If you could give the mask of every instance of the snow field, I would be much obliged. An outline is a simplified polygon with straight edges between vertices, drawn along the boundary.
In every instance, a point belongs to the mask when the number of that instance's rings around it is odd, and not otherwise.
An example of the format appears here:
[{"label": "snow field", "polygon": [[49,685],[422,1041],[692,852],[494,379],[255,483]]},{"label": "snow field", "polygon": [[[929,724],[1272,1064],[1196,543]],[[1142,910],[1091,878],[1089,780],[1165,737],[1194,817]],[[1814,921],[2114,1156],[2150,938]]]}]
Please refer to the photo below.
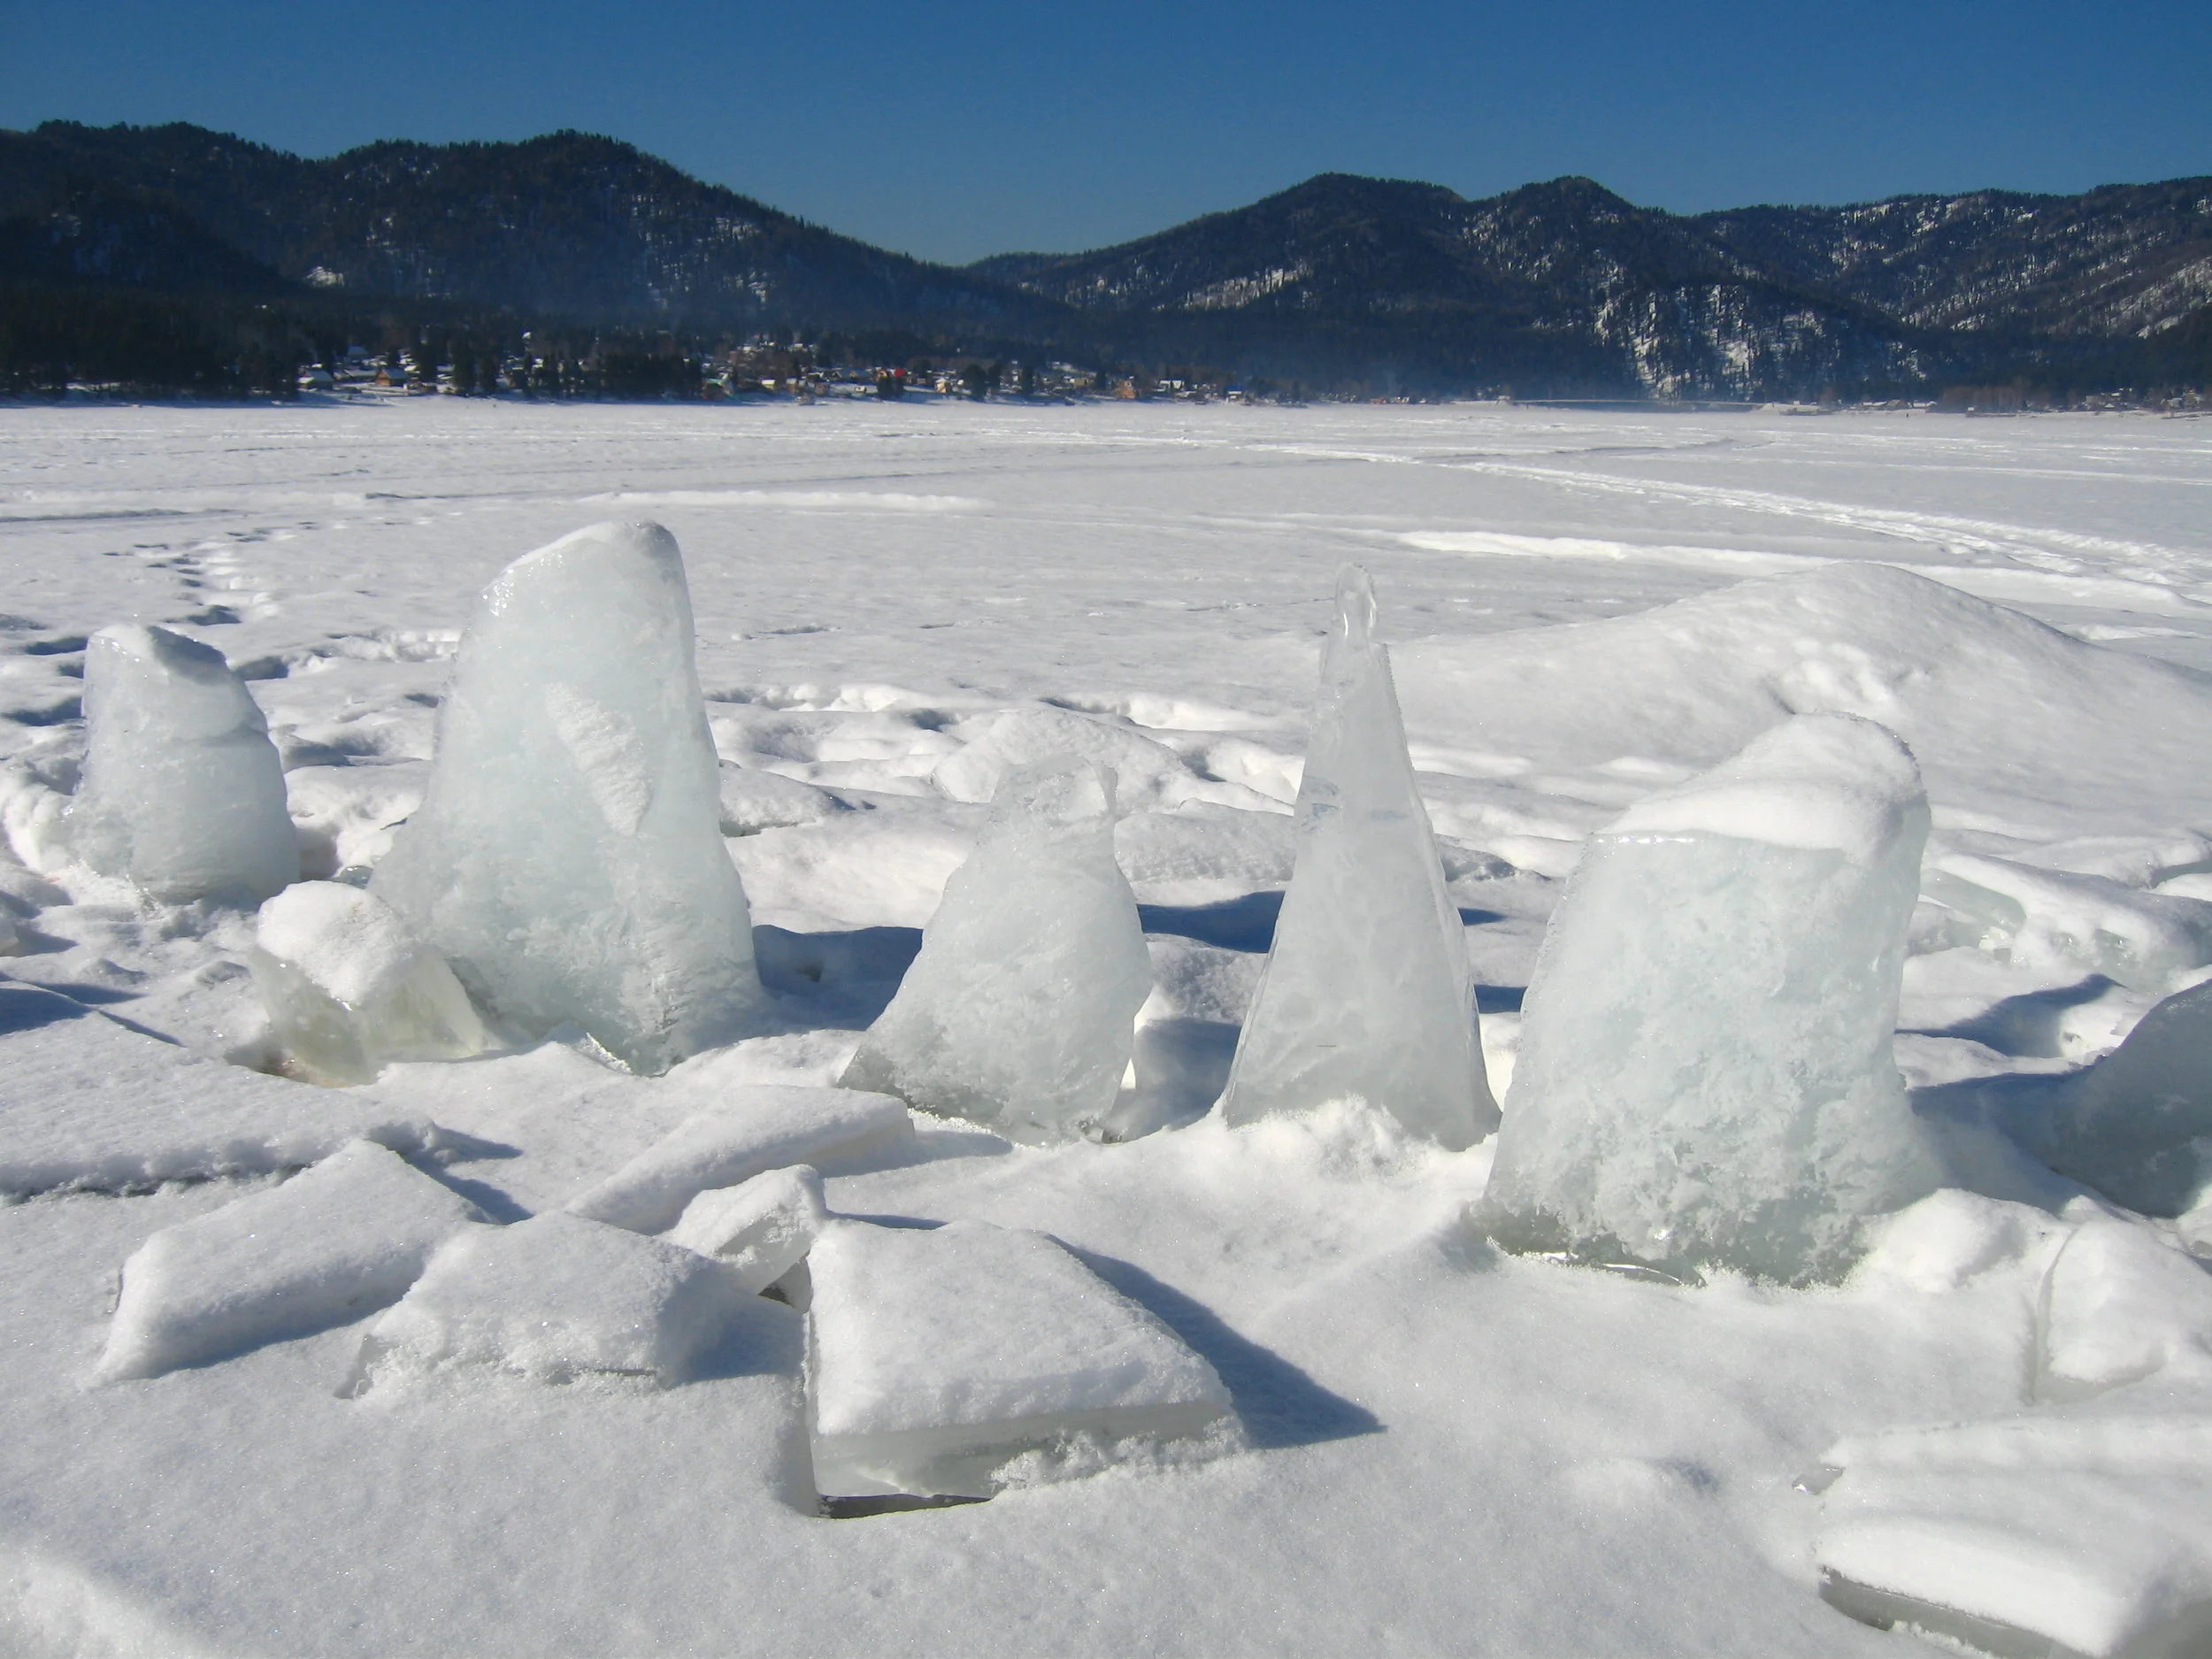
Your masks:
[{"label": "snow field", "polygon": [[[1894,1652],[1839,1612],[2101,1653],[2189,1637],[2207,1463],[2189,1436],[2129,1426],[2205,1417],[2191,1306],[2195,1088],[2186,995],[2111,1071],[2098,1059],[2206,964],[2180,905],[2204,857],[2202,623],[2204,442],[2180,424],[1643,419],[1505,411],[1186,411],[777,415],[742,427],[663,411],[434,411],[414,426],[189,414],[37,415],[4,526],[21,568],[1,819],[23,867],[0,866],[34,1023],[0,1036],[0,1056],[35,1063],[4,1121],[21,1191],[298,1167],[345,1145],[341,1119],[416,1122],[416,1158],[499,1221],[513,1261],[465,1276],[411,1360],[346,1400],[363,1333],[340,1327],[150,1379],[79,1390],[111,1329],[100,1273],[235,1187],[39,1198],[0,1210],[12,1466],[0,1524],[22,1644],[294,1650],[971,1651]],[[1496,1062],[1510,1058],[1543,926],[1586,837],[1800,712],[1865,715],[1913,744],[1933,808],[1928,870],[1966,859],[2077,879],[1972,884],[2016,907],[1954,905],[1931,883],[1910,920],[1896,1053],[1955,1183],[1890,1222],[1842,1287],[1790,1293],[1717,1271],[1694,1290],[1498,1256],[1468,1226],[1495,1143],[1447,1153],[1385,1114],[1342,1103],[1232,1128],[1210,1116],[1292,865],[1311,678],[1331,571],[1350,558],[1377,572],[1394,662],[1416,770]],[[690,562],[718,825],[750,898],[774,1019],[649,1079],[609,1070],[579,1033],[472,1061],[395,1063],[358,1089],[313,1092],[218,1060],[273,1061],[239,911],[148,902],[70,866],[58,829],[81,767],[68,641],[127,614],[217,641],[265,707],[311,874],[381,866],[420,795],[457,618],[499,559],[601,515],[586,489],[668,518]],[[829,1209],[913,1240],[979,1223],[1046,1234],[1220,1379],[1247,1451],[1106,1468],[1064,1447],[989,1504],[833,1525],[810,1517],[795,1317],[753,1297],[726,1342],[666,1361],[672,1388],[601,1371],[659,1370],[687,1325],[652,1287],[577,1323],[569,1357],[522,1356],[497,1310],[629,1279],[529,1242],[543,1221],[672,1250],[554,1212],[743,1087],[831,1085],[894,990],[1009,769],[1068,750],[1113,769],[1130,813],[1114,830],[1151,962],[1125,1145],[1033,1148],[924,1118],[906,1143],[828,1174]],[[2109,1133],[2132,1066],[2157,1076],[2160,1222],[2099,1205],[2077,1183],[2142,1163]],[[1908,1479],[1860,1449],[1962,1435]],[[192,1104],[180,1125],[144,1110],[159,1087]],[[1728,588],[1753,554],[1784,579]]]}]

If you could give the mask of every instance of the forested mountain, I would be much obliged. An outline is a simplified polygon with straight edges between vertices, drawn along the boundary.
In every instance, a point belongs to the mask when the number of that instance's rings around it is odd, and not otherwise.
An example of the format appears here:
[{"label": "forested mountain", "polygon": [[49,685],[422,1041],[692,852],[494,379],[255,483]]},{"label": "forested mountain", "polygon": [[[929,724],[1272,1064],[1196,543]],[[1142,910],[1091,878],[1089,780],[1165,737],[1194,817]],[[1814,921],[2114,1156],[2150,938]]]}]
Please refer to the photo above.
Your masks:
[{"label": "forested mountain", "polygon": [[450,314],[482,339],[533,324],[710,344],[754,333],[866,335],[887,361],[914,355],[1062,357],[1096,366],[1256,378],[1318,390],[1742,397],[1877,395],[2002,378],[2077,388],[2202,383],[2212,377],[2212,179],[2107,188],[2069,198],[1983,192],[1841,207],[1759,207],[1686,217],[1635,206],[1587,179],[1564,178],[1473,201],[1438,186],[1327,173],[1250,205],[1087,254],[1007,254],[956,270],[893,254],[809,224],[611,140],[566,131],[518,143],[380,143],[317,161],[188,126],[95,128],[54,122],[0,136],[1,345],[15,311],[38,311],[55,341],[94,300],[111,316],[165,296],[143,326],[157,329],[192,295],[252,303],[216,331],[269,337],[273,316],[313,343],[379,317],[385,334]]}]

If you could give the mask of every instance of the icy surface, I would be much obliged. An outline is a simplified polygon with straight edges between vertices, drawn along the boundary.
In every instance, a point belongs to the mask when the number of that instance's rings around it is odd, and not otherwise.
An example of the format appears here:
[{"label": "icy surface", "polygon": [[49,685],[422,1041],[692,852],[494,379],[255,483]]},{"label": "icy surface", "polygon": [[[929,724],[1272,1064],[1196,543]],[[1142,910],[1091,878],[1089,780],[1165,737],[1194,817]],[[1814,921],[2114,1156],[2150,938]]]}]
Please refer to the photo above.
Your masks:
[{"label": "icy surface", "polygon": [[834,1159],[895,1156],[912,1140],[913,1129],[904,1103],[893,1096],[841,1087],[761,1085],[732,1088],[721,1104],[687,1118],[674,1130],[567,1202],[569,1212],[634,1232],[656,1234],[674,1226],[695,1196],[710,1189],[737,1185],[765,1171],[805,1162],[826,1165]]},{"label": "icy surface", "polygon": [[425,802],[378,869],[373,890],[406,916],[494,1012],[531,1036],[572,1019],[626,1063],[649,1072],[738,1034],[762,1007],[743,888],[720,843],[719,771],[697,687],[690,600],[675,540],[659,526],[603,524],[574,533],[514,562],[480,595],[441,717],[437,764]]},{"label": "icy surface", "polygon": [[479,1217],[472,1204],[373,1141],[355,1141],[282,1185],[154,1233],[123,1265],[120,1295],[96,1375],[106,1380],[150,1378],[180,1366],[219,1359],[263,1341],[296,1337],[357,1319],[401,1297],[442,1241]]},{"label": "icy surface", "polygon": [[438,1150],[450,1140],[424,1117],[390,1102],[336,1094],[248,1072],[134,1031],[53,992],[0,981],[0,1193],[25,1195],[60,1188],[140,1190],[163,1181],[264,1173],[314,1164],[358,1137],[405,1154]]},{"label": "icy surface", "polygon": [[813,1451],[818,1485],[826,1494],[987,1494],[1001,1467],[1025,1452],[1086,1436],[1106,1441],[1193,1434],[1227,1412],[1230,1399],[1213,1369],[1150,1313],[1114,1291],[1047,1235],[962,1220],[934,1229],[888,1228],[847,1221],[826,1228],[810,1258]]},{"label": "icy surface", "polygon": [[68,843],[74,855],[96,872],[128,879],[156,898],[176,902],[220,895],[260,901],[300,875],[298,846],[287,810],[282,769],[261,710],[218,650],[165,628],[119,625],[100,629],[85,649],[83,674],[87,748],[82,777],[67,812]]},{"label": "icy surface", "polygon": [[[1162,990],[1140,1017],[1139,1077],[1187,1102],[1234,1041],[1291,858],[1329,582],[1348,558],[1365,563],[1395,617],[1392,658],[1422,799],[1466,922],[1486,1048],[1501,1094],[1545,921],[1588,835],[1708,769],[1793,710],[1867,714],[1901,733],[1949,853],[2100,879],[2130,892],[2209,901],[2212,423],[2123,415],[1588,411],[1463,406],[531,406],[512,401],[7,411],[0,532],[13,580],[0,618],[0,906],[19,940],[0,969],[60,993],[51,1028],[0,1031],[0,1151],[10,1167],[265,1172],[311,1162],[377,1121],[475,1138],[446,1173],[500,1218],[549,1210],[689,1117],[760,1082],[827,1084],[881,1010],[987,810],[949,797],[937,769],[1060,717],[1130,743],[1118,844]],[[2019,1629],[2118,1583],[2121,1611],[2185,1596],[2193,1538],[2211,1509],[2193,1456],[2150,1418],[2201,1423],[2170,1366],[2076,1404],[2032,1406],[2037,1309],[2078,1184],[2118,1181],[2124,1159],[2048,1170],[2011,1087],[1976,1098],[1955,1189],[1878,1225],[1881,1241],[1840,1287],[1801,1295],[1721,1274],[1701,1290],[1501,1256],[1459,1218],[1480,1193],[1491,1145],[1452,1155],[1377,1113],[1328,1108],[1233,1128],[1217,1117],[1119,1144],[1025,1148],[924,1119],[905,1149],[825,1174],[832,1210],[895,1219],[972,1218],[1063,1239],[1215,1366],[1251,1451],[1187,1463],[1172,1442],[1099,1479],[1028,1485],[986,1503],[864,1520],[818,1518],[803,1420],[801,1320],[745,1297],[733,1336],[670,1389],[583,1375],[565,1388],[457,1364],[425,1384],[338,1394],[359,1325],[273,1342],[142,1384],[86,1388],[113,1313],[115,1271],[154,1232],[223,1207],[243,1188],[197,1180],[127,1197],[58,1193],[0,1207],[0,1650],[232,1654],[1563,1654],[1785,1658],[1924,1651],[1847,1617],[1818,1594],[1855,1494],[1932,1565],[1955,1519],[2016,1540],[2050,1566],[1989,1580],[1991,1622]],[[718,816],[774,942],[781,1028],[643,1078],[605,1064],[573,1028],[535,1048],[460,1062],[403,1062],[337,1093],[219,1063],[267,1064],[243,918],[218,906],[142,906],[58,846],[79,782],[82,641],[120,618],[167,626],[218,648],[246,677],[288,771],[286,782],[309,874],[379,865],[419,803],[461,623],[507,556],[612,513],[662,518],[681,539],[710,726],[728,780]],[[1966,1092],[2101,1077],[2111,1051],[2165,989],[2122,987],[1932,902],[1919,907],[1896,1044],[1899,1064],[1947,1135]],[[2117,1443],[2062,1466],[2055,1450],[1970,1491],[1949,1471],[1877,1508],[1857,1458],[1824,1497],[1791,1484],[1838,1443],[1918,1425],[2129,1418]],[[2212,1250],[2212,1209],[2176,1173],[2157,1232]]]},{"label": "icy surface", "polygon": [[736,1185],[703,1191],[692,1200],[666,1236],[670,1242],[722,1259],[746,1291],[759,1292],[773,1283],[805,1257],[826,1221],[821,1179],[813,1166],[803,1164],[761,1173]]},{"label": "icy surface", "polygon": [[1231,1123],[1352,1097],[1370,1101],[1451,1149],[1463,1148],[1496,1128],[1499,1115],[1484,1072],[1464,940],[1409,762],[1386,649],[1372,638],[1377,607],[1366,571],[1349,565],[1338,576],[1336,621],[1323,646],[1320,687],[1297,805],[1298,856],[1262,980],[1240,1036],[1222,1107]]},{"label": "icy surface", "polygon": [[1886,730],[1856,717],[1821,714],[1785,722],[1705,777],[1631,810],[1589,846],[1555,918],[1527,997],[1513,1094],[1485,1201],[1486,1225],[1508,1245],[1682,1268],[1723,1264],[1788,1281],[1832,1276],[1855,1255],[1859,1219],[1922,1196],[1938,1183],[1890,1052],[1907,926],[1912,915],[1928,810],[1910,755]]},{"label": "icy surface", "polygon": [[257,922],[254,975],[274,1041],[294,1063],[319,1079],[338,1083],[365,1082],[390,1060],[457,1059],[480,1051],[490,1041],[462,987],[444,963],[425,947],[403,918],[376,896],[348,884],[298,882],[263,905]]},{"label": "icy surface", "polygon": [[745,1294],[728,1270],[693,1251],[576,1217],[553,1211],[506,1227],[469,1230],[445,1243],[406,1295],[369,1326],[360,1358],[361,1381],[372,1385],[385,1376],[485,1364],[545,1381],[567,1381],[588,1372],[648,1376],[668,1386],[681,1382],[739,1319]]},{"label": "icy surface", "polygon": [[1132,1057],[1133,1020],[1151,989],[1151,968],[1133,892],[1114,858],[1110,787],[1088,761],[1065,755],[1009,771],[999,784],[992,818],[973,854],[951,879],[894,1000],[867,1033],[843,1079],[849,1087],[887,1090],[928,1111],[968,1118],[1023,1141],[1046,1141],[1094,1132],[1108,1116]]}]

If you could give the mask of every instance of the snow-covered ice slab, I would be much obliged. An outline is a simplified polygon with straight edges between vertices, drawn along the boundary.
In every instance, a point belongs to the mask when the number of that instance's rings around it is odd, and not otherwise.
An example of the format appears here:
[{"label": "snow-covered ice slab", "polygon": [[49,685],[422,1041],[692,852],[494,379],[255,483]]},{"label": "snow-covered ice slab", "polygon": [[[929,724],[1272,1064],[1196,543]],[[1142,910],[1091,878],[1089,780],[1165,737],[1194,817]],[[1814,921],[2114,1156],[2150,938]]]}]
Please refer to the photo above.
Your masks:
[{"label": "snow-covered ice slab", "polygon": [[1855,716],[1818,714],[1785,722],[1707,774],[1636,804],[1588,845],[1550,926],[1526,1000],[1515,1081],[1482,1212],[1491,1233],[1511,1248],[1558,1251],[1683,1270],[1719,1264],[1793,1282],[1836,1275],[1855,1255],[1861,1219],[1924,1196],[1938,1179],[1891,1055],[1904,950],[1930,814],[1911,755],[1890,732]]},{"label": "snow-covered ice slab", "polygon": [[867,1033],[842,1079],[848,1087],[888,1091],[928,1111],[969,1118],[1022,1141],[1068,1140],[1103,1123],[1133,1056],[1134,1018],[1152,988],[1150,961],[1133,893],[1114,856],[1110,787],[1087,761],[1064,755],[1010,771],[1000,785],[992,818],[972,855],[953,876],[895,999]]},{"label": "snow-covered ice slab", "polygon": [[827,1220],[820,1174],[810,1165],[802,1164],[759,1174],[738,1185],[704,1191],[693,1199],[666,1236],[669,1241],[722,1260],[748,1292],[764,1291],[806,1256]]},{"label": "snow-covered ice slab", "polygon": [[2177,976],[2212,962],[2212,902],[2138,890],[2100,874],[2035,868],[2004,859],[1954,852],[1932,861],[1924,880],[1927,893],[1988,931],[2013,963],[2032,967],[2066,964],[2104,975],[2132,989],[2157,994],[2170,988]]},{"label": "snow-covered ice slab", "polygon": [[484,1364],[546,1381],[568,1380],[586,1372],[645,1376],[670,1386],[687,1379],[698,1358],[721,1340],[750,1298],[724,1265],[680,1247],[556,1210],[505,1227],[472,1229],[446,1242],[407,1294],[376,1320],[364,1340],[357,1381],[365,1386],[388,1374]]},{"label": "snow-covered ice slab", "polygon": [[366,1315],[398,1299],[419,1275],[434,1249],[457,1231],[481,1218],[471,1203],[380,1145],[357,1141],[281,1186],[156,1233],[124,1263],[120,1295],[97,1374],[104,1380],[150,1378],[182,1365],[220,1358],[269,1340],[303,1335]]},{"label": "snow-covered ice slab", "polygon": [[2063,1402],[2081,1400],[2156,1376],[2169,1385],[2190,1385],[2212,1392],[2212,1274],[2174,1240],[2141,1223],[2102,1213],[2087,1200],[2078,1200],[2067,1214],[2080,1222],[2065,1239],[2046,1274],[2039,1298],[2033,1385],[2038,1399]]},{"label": "snow-covered ice slab", "polygon": [[70,849],[88,868],[129,879],[157,899],[179,902],[226,894],[259,901],[276,893],[300,875],[298,841],[288,812],[282,766],[260,709],[219,652],[162,627],[116,625],[92,636],[84,657],[84,703],[88,745],[82,777],[65,816]]},{"label": "snow-covered ice slab", "polygon": [[514,562],[480,595],[439,722],[438,755],[426,797],[372,879],[373,890],[405,915],[492,1013],[533,1037],[572,1019],[634,1069],[651,1072],[741,1034],[768,1004],[755,970],[746,895],[720,837],[719,771],[695,669],[693,610],[676,541],[659,526],[603,524],[579,531]]},{"label": "snow-covered ice slab", "polygon": [[343,883],[298,882],[263,905],[257,926],[257,953],[250,962],[272,1034],[287,1056],[320,1079],[343,1084],[368,1081],[389,1061],[453,1059],[480,1052],[489,1040],[466,995],[446,964],[426,948],[399,913],[372,894]]},{"label": "snow-covered ice slab", "polygon": [[904,1229],[839,1220],[825,1230],[810,1254],[811,1426],[817,1486],[825,1495],[990,1495],[999,1471],[1021,1454],[1075,1440],[1169,1440],[1198,1432],[1229,1411],[1229,1395],[1210,1365],[1146,1310],[1119,1294],[1047,1235],[959,1220],[935,1229]]},{"label": "snow-covered ice slab", "polygon": [[570,1200],[565,1208],[572,1214],[636,1233],[658,1234],[675,1225],[695,1197],[711,1189],[734,1186],[770,1171],[805,1163],[818,1166],[867,1158],[895,1158],[912,1139],[914,1130],[904,1102],[891,1095],[838,1087],[757,1084],[733,1087],[725,1104],[695,1114],[611,1174]]},{"label": "snow-covered ice slab", "polygon": [[449,1149],[451,1138],[426,1118],[395,1110],[390,1103],[269,1078],[138,1033],[54,992],[0,980],[0,1193],[23,1194],[60,1188],[131,1191],[169,1180],[271,1172],[314,1164],[358,1138],[410,1155]]},{"label": "snow-covered ice slab", "polygon": [[2212,1646],[2212,1398],[2193,1413],[2142,1410],[2028,1415],[1956,1427],[1901,1431],[1847,1440],[1824,1453],[1822,1463],[1841,1472],[1823,1497],[1824,1528],[1815,1545],[1827,1600],[1868,1623],[1911,1625],[1999,1655],[2088,1655],[2092,1659],[2188,1659]]},{"label": "snow-covered ice slab", "polygon": [[1338,579],[1336,622],[1324,645],[1315,722],[1298,797],[1296,860],[1262,981],[1241,1033],[1222,1107],[1231,1124],[1347,1098],[1363,1098],[1452,1150],[1468,1147],[1497,1127],[1500,1116],[1485,1077],[1463,926],[1446,886],[1428,817],[1416,785],[1386,649],[1372,638],[1376,601],[1365,570],[1347,565]]}]

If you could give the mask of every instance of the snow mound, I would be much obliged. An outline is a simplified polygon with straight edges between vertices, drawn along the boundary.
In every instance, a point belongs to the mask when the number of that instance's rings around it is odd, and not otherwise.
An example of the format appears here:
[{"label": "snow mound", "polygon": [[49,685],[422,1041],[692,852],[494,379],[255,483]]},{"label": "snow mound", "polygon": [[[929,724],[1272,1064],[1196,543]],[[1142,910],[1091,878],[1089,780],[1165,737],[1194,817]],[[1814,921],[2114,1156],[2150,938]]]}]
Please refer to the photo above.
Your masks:
[{"label": "snow mound", "polygon": [[764,1290],[805,1257],[827,1220],[820,1175],[812,1166],[803,1164],[760,1174],[741,1184],[703,1192],[693,1199],[667,1236],[669,1241],[723,1260],[748,1292]]},{"label": "snow mound", "polygon": [[60,1188],[134,1191],[170,1180],[272,1172],[316,1164],[355,1139],[367,1139],[407,1156],[449,1149],[451,1138],[426,1118],[398,1113],[387,1104],[266,1077],[136,1033],[56,993],[0,980],[0,1118],[8,1128],[0,1146],[0,1193],[25,1194]]},{"label": "snow mound", "polygon": [[895,998],[866,1033],[842,1079],[848,1087],[888,1091],[928,1111],[969,1118],[1018,1139],[1046,1142],[1094,1131],[1108,1116],[1132,1057],[1134,1018],[1152,988],[1150,963],[1133,894],[1114,858],[1109,787],[1088,761],[1064,755],[1006,773],[989,823],[973,854],[953,876]]},{"label": "snow mound", "polygon": [[468,1230],[442,1246],[408,1294],[378,1318],[364,1340],[358,1382],[368,1386],[386,1376],[463,1365],[489,1365],[546,1381],[565,1381],[588,1372],[649,1376],[666,1386],[684,1381],[701,1356],[722,1340],[750,1300],[726,1267],[688,1249],[560,1212],[550,1212],[506,1227]]},{"label": "snow mound", "polygon": [[180,1366],[219,1358],[272,1340],[299,1336],[364,1316],[403,1295],[440,1243],[479,1217],[472,1205],[381,1146],[357,1141],[286,1183],[153,1233],[125,1263],[120,1295],[97,1375],[104,1380],[151,1378]]},{"label": "snow mound", "polygon": [[[2169,1383],[2212,1384],[2212,1273],[2188,1254],[2140,1224],[2092,1212],[2068,1235],[2044,1278],[2039,1298],[2034,1386],[2038,1398],[2064,1402],[2079,1400],[2159,1374]],[[2087,1201],[2077,1201],[2069,1211],[2091,1210]]]},{"label": "snow mound", "polygon": [[1902,965],[1929,814],[1910,757],[1890,732],[1854,716],[1820,714],[1784,722],[1714,772],[1623,818],[1588,844],[1551,923],[1526,999],[1515,1079],[1482,1211],[1494,1235],[1514,1249],[1559,1250],[1683,1270],[1721,1264],[1792,1282],[1831,1277],[1850,1265],[1863,1218],[1925,1195],[1938,1181],[1892,1056]]},{"label": "snow mound", "polygon": [[1540,759],[1548,766],[1594,766],[1625,757],[1709,766],[1787,714],[1836,711],[1863,715],[1896,730],[1911,746],[1938,803],[1961,802],[2057,833],[2139,832],[2145,824],[2212,819],[2212,781],[2200,758],[2212,748],[2212,677],[2081,641],[2012,611],[1890,565],[1838,562],[1800,573],[1755,580],[1626,618],[1471,639],[1433,639],[1404,645],[1394,654],[1407,722],[1414,736],[1457,748]]},{"label": "snow mound", "polygon": [[323,1079],[342,1083],[367,1082],[389,1060],[455,1059],[482,1051],[490,1041],[462,987],[444,963],[426,949],[398,912],[368,892],[341,883],[301,881],[264,904],[256,926],[258,949],[250,960],[273,1040],[291,1059]]},{"label": "snow mound", "polygon": [[933,1229],[887,1228],[840,1220],[826,1229],[810,1257],[813,1448],[818,1487],[826,1495],[987,1495],[998,1487],[994,1477],[1016,1456],[1083,1436],[1103,1440],[1170,1439],[1198,1432],[1229,1411],[1229,1396],[1214,1370],[1155,1317],[1105,1284],[1047,1235],[964,1220]]},{"label": "snow mound", "polygon": [[572,1215],[641,1233],[660,1233],[677,1225],[694,1199],[710,1189],[736,1186],[770,1171],[797,1164],[893,1157],[912,1139],[912,1125],[903,1102],[886,1094],[839,1087],[760,1085],[732,1088],[726,1104],[687,1117],[676,1129],[564,1206]]},{"label": "snow mound", "polygon": [[572,1019],[634,1069],[653,1072],[737,1035],[767,1001],[754,969],[746,895],[721,841],[720,775],[695,669],[693,611],[674,538],[657,525],[592,526],[516,560],[480,595],[440,719],[437,758],[426,799],[375,872],[373,890],[407,918],[491,1012],[534,1037]]},{"label": "snow mound", "polygon": [[96,872],[129,879],[157,900],[183,901],[227,893],[263,900],[300,875],[299,845],[288,813],[281,764],[258,705],[218,651],[161,627],[119,626],[100,630],[88,643],[83,672],[87,747],[82,779],[67,811],[67,832],[73,854]]},{"label": "snow mound", "polygon": [[1463,928],[1448,893],[1425,809],[1417,792],[1384,647],[1372,639],[1376,604],[1367,572],[1355,565],[1339,574],[1337,623],[1324,643],[1317,710],[1296,809],[1297,858],[1251,1010],[1243,1025],[1222,1105],[1230,1124],[1355,1097],[1372,1102],[1451,1150],[1463,1149],[1496,1128],[1500,1117],[1484,1073]]}]

